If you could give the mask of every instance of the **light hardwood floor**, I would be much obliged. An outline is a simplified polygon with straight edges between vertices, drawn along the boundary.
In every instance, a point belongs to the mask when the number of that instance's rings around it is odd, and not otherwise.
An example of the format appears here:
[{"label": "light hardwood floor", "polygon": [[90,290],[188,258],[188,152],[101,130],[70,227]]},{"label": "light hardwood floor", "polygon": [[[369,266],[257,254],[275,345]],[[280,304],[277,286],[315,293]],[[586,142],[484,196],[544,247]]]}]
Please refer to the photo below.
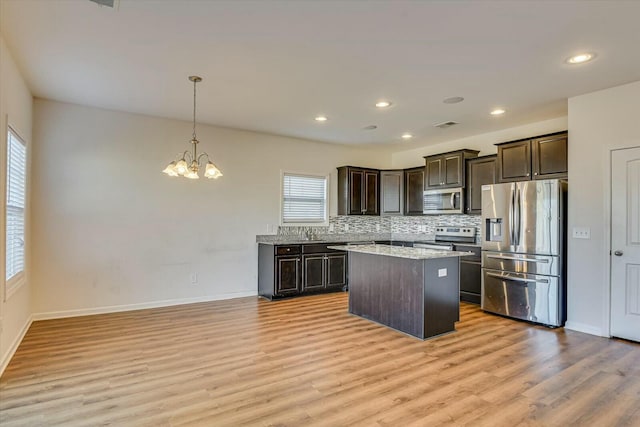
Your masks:
[{"label": "light hardwood floor", "polygon": [[238,425],[277,426],[430,426],[441,425],[463,426],[598,426],[640,426],[640,344],[601,338],[561,329],[553,330],[484,313],[476,306],[463,303],[457,332],[424,342],[348,314],[346,294],[340,293],[273,302],[250,298],[76,318],[35,322],[0,380],[0,423],[3,427],[47,425],[74,426],[114,425],[119,426],[234,426]]}]

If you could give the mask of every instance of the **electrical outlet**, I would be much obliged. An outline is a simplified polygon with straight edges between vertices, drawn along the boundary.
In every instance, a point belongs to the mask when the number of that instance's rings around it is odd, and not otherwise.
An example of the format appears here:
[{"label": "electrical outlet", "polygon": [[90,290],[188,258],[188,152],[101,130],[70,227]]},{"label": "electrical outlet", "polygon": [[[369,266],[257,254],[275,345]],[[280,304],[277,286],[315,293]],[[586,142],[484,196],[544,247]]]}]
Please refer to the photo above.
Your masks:
[{"label": "electrical outlet", "polygon": [[330,224],[329,225],[329,231],[332,232],[334,231],[334,224],[332,223]]},{"label": "electrical outlet", "polygon": [[380,232],[381,226],[380,228],[380,224],[376,224],[376,231],[379,232]]},{"label": "electrical outlet", "polygon": [[572,232],[572,237],[576,239],[590,239],[590,228],[588,227],[573,227]]},{"label": "electrical outlet", "polygon": [[196,273],[191,273],[190,280],[191,278],[191,284],[197,284],[198,282],[198,274]]},{"label": "electrical outlet", "polygon": [[344,230],[347,231],[349,231],[349,224],[345,224],[344,226]]}]

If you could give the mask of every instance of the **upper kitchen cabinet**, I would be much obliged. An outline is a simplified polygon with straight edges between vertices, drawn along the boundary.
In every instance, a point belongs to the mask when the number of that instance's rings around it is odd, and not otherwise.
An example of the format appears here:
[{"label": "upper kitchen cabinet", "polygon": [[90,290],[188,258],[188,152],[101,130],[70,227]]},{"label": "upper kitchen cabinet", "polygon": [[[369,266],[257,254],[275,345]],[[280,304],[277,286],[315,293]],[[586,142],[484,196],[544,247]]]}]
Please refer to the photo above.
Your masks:
[{"label": "upper kitchen cabinet", "polygon": [[423,195],[424,185],[425,167],[416,167],[418,168],[405,169],[404,172],[405,183],[404,187],[405,193],[405,215],[423,215]]},{"label": "upper kitchen cabinet", "polygon": [[426,165],[426,169],[424,185],[425,189],[463,187],[465,186],[465,160],[471,158],[477,157],[479,151],[465,149],[431,156],[425,156]]},{"label": "upper kitchen cabinet", "polygon": [[403,215],[404,211],[404,170],[384,170],[380,172],[380,189],[381,211],[381,215]]},{"label": "upper kitchen cabinet", "polygon": [[492,155],[474,158],[466,161],[466,205],[465,212],[468,214],[481,214],[482,202],[481,198],[482,192],[482,186],[496,183],[497,180],[496,155]]},{"label": "upper kitchen cabinet", "polygon": [[567,153],[568,147],[568,135],[566,131],[561,133],[538,138],[532,140],[532,167],[534,179],[543,179],[566,178],[568,171],[568,157]]},{"label": "upper kitchen cabinet", "polygon": [[524,181],[534,179],[562,178],[567,176],[567,132],[559,133],[537,138],[497,144],[498,182],[505,182]]},{"label": "upper kitchen cabinet", "polygon": [[379,215],[379,171],[374,169],[370,169],[348,166],[338,167],[338,215]]}]

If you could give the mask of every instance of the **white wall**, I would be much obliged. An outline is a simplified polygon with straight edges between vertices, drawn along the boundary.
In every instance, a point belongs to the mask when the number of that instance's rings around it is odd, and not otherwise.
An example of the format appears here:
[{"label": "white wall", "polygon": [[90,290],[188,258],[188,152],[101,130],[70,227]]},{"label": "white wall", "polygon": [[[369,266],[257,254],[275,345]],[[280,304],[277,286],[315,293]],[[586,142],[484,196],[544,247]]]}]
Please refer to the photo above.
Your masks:
[{"label": "white wall", "polygon": [[406,168],[424,165],[424,156],[446,152],[461,149],[471,149],[480,151],[479,156],[494,154],[498,151],[494,144],[509,141],[566,130],[567,128],[567,116],[548,120],[511,128],[504,129],[499,131],[477,135],[434,145],[420,147],[407,150],[397,151],[392,154],[392,166],[395,168]]},{"label": "white wall", "polygon": [[0,173],[0,196],[2,208],[0,212],[0,276],[2,280],[0,284],[0,349],[0,375],[16,348],[30,322],[31,312],[30,300],[31,294],[30,278],[29,274],[31,265],[29,257],[30,239],[29,217],[27,219],[25,248],[26,252],[26,282],[10,295],[5,295],[5,238],[4,234],[5,230],[6,180],[5,174],[6,166],[6,140],[8,123],[24,139],[30,153],[32,137],[32,97],[2,37],[0,37],[0,161],[2,173]]},{"label": "white wall", "polygon": [[[35,100],[34,139],[38,148],[33,155],[33,207],[34,239],[33,254],[34,312],[41,317],[94,312],[131,305],[142,307],[169,301],[194,301],[257,294],[257,255],[256,234],[267,234],[269,224],[278,224],[280,211],[280,169],[332,175],[331,212],[336,213],[336,166],[347,164],[387,168],[391,162],[388,153],[370,149],[359,149],[263,134],[198,125],[199,149],[208,152],[225,174],[221,179],[193,181],[165,176],[161,171],[178,153],[190,147],[191,123],[124,113],[42,100]],[[191,273],[198,273],[198,285],[190,284]]]},{"label": "white wall", "polygon": [[568,239],[568,328],[605,336],[609,336],[609,308],[610,192],[610,150],[616,148],[640,146],[640,81],[569,99],[569,212],[568,219],[570,232],[573,227],[589,227],[591,231],[591,240]]}]

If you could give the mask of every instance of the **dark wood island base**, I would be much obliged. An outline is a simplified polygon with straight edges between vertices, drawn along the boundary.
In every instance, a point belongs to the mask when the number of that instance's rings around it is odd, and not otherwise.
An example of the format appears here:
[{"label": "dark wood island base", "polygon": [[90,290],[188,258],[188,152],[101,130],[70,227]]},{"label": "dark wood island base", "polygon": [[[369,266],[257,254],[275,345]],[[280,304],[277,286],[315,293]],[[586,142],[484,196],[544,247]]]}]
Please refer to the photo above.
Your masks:
[{"label": "dark wood island base", "polygon": [[[459,256],[469,255],[455,252],[432,251],[431,256],[424,256],[418,259],[404,256],[394,248],[394,255],[384,255],[380,253],[362,253],[363,248],[355,250],[349,248],[349,280],[349,312],[421,339],[429,338],[455,331],[455,324],[459,319]],[[401,248],[406,254],[415,255],[416,251],[430,251],[426,249]],[[380,252],[387,251],[382,245],[375,245]]]}]

